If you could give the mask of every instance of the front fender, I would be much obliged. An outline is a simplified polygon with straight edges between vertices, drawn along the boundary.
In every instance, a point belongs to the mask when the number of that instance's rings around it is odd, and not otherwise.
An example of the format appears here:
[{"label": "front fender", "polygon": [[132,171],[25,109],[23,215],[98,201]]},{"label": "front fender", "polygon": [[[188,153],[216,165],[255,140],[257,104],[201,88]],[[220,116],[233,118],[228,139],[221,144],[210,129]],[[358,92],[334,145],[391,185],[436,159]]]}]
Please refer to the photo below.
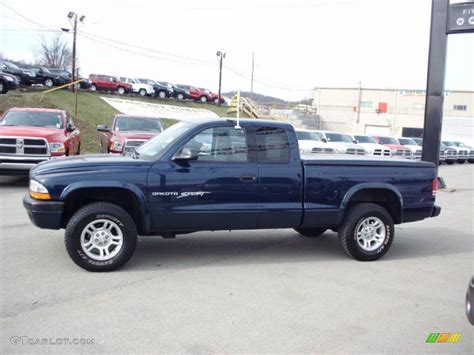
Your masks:
[{"label": "front fender", "polygon": [[62,192],[60,196],[60,201],[66,201],[70,194],[81,189],[92,188],[113,188],[124,189],[132,193],[137,199],[142,209],[143,218],[144,218],[145,229],[149,231],[150,225],[150,210],[149,206],[148,201],[143,191],[137,186],[133,184],[129,183],[125,181],[115,180],[102,180],[98,181],[85,181],[75,182],[67,186]]}]

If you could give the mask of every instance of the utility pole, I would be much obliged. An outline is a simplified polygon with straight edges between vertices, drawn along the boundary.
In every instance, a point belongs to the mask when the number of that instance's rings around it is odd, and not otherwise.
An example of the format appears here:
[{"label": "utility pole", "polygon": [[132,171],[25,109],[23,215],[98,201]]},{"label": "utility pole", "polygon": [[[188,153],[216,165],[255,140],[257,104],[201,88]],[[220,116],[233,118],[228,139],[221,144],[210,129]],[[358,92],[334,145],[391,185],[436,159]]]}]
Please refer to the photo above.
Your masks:
[{"label": "utility pole", "polygon": [[219,80],[218,99],[218,106],[221,106],[221,91],[222,77],[222,73],[223,59],[225,58],[226,54],[226,53],[221,51],[217,51],[216,55],[218,58],[220,63],[219,64]]},{"label": "utility pole", "polygon": [[[72,82],[75,82],[76,78],[76,46],[77,26],[77,14],[74,15],[73,35],[73,49],[72,68]],[[73,84],[71,88],[74,93],[76,91],[75,86]]]},{"label": "utility pole", "polygon": [[250,92],[251,90],[251,95],[250,95],[253,100],[253,89],[254,73],[254,54],[252,51],[252,62],[251,79],[251,87]]},{"label": "utility pole", "polygon": [[356,123],[359,124],[360,122],[360,110],[361,106],[362,90],[361,81],[359,81],[358,96],[357,112],[357,116]]}]

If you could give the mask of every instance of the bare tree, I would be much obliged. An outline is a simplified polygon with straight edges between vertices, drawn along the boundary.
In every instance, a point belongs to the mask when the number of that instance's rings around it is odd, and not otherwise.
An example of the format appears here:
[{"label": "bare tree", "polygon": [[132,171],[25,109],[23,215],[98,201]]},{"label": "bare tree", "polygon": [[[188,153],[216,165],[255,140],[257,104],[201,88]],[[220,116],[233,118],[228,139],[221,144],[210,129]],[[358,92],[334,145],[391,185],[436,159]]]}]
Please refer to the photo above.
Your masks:
[{"label": "bare tree", "polygon": [[72,54],[67,41],[62,39],[61,34],[57,34],[52,37],[47,38],[43,36],[37,49],[38,64],[45,65],[43,66],[58,68],[63,69],[67,69],[71,66],[72,60]]}]

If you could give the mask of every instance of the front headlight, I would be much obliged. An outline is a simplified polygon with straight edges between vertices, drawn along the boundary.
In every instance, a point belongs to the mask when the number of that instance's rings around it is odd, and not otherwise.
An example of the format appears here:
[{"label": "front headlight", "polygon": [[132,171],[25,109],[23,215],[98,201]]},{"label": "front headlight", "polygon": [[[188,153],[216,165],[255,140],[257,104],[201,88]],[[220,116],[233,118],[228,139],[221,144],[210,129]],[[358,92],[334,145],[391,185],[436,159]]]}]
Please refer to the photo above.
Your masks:
[{"label": "front headlight", "polygon": [[9,76],[5,76],[6,80],[9,81],[14,81],[15,79],[14,78]]},{"label": "front headlight", "polygon": [[57,143],[51,143],[49,144],[50,152],[53,153],[65,153],[65,147],[63,143],[59,143],[59,142]]},{"label": "front headlight", "polygon": [[49,200],[52,198],[51,197],[48,191],[45,186],[38,182],[34,180],[30,180],[29,189],[30,196],[35,199],[44,200]]},{"label": "front headlight", "polygon": [[346,150],[342,149],[335,149],[335,152],[338,154],[345,154],[346,152]]},{"label": "front headlight", "polygon": [[110,150],[112,151],[121,152],[123,150],[124,144],[122,142],[114,141],[111,144]]}]

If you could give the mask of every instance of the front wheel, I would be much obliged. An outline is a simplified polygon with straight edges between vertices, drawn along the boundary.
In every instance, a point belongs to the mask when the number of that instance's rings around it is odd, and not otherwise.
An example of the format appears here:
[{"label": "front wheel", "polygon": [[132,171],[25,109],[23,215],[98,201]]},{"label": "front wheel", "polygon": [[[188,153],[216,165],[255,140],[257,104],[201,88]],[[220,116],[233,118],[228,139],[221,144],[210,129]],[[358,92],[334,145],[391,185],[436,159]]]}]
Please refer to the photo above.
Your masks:
[{"label": "front wheel", "polygon": [[327,229],[328,228],[295,228],[295,232],[296,231],[303,236],[308,237],[317,237],[323,234]]},{"label": "front wheel", "polygon": [[117,88],[117,92],[119,95],[123,95],[125,93],[125,89],[123,87],[119,87]]},{"label": "front wheel", "polygon": [[166,97],[167,96],[165,91],[159,91],[158,96],[160,99],[165,99]]},{"label": "front wheel", "polygon": [[96,90],[97,92],[97,88],[96,85],[92,84],[90,88],[90,90],[95,92]]},{"label": "front wheel", "polygon": [[45,78],[44,85],[47,87],[52,87],[53,85],[54,84],[52,79],[48,78],[46,80]]},{"label": "front wheel", "polygon": [[373,261],[382,257],[389,249],[393,241],[394,235],[394,228],[393,219],[386,209],[376,204],[370,203],[360,203],[351,207],[348,211],[341,226],[339,227],[338,234],[341,245],[347,254],[360,261]]},{"label": "front wheel", "polygon": [[203,103],[207,103],[208,100],[206,96],[201,96],[199,100]]},{"label": "front wheel", "polygon": [[180,92],[177,96],[178,101],[179,100],[183,100],[184,99],[184,95],[181,93]]},{"label": "front wheel", "polygon": [[113,271],[124,265],[130,258],[133,254],[136,246],[137,238],[137,232],[134,222],[128,213],[120,207],[111,203],[101,202],[87,205],[78,210],[72,217],[67,225],[65,233],[65,243],[68,254],[75,263],[82,268],[89,271],[98,272]]},{"label": "front wheel", "polygon": [[139,91],[139,95],[143,97],[147,95],[147,93],[145,89],[140,89]]},{"label": "front wheel", "polygon": [[4,94],[7,93],[8,89],[7,91],[7,84],[6,86],[4,82],[0,80],[0,94]]}]

